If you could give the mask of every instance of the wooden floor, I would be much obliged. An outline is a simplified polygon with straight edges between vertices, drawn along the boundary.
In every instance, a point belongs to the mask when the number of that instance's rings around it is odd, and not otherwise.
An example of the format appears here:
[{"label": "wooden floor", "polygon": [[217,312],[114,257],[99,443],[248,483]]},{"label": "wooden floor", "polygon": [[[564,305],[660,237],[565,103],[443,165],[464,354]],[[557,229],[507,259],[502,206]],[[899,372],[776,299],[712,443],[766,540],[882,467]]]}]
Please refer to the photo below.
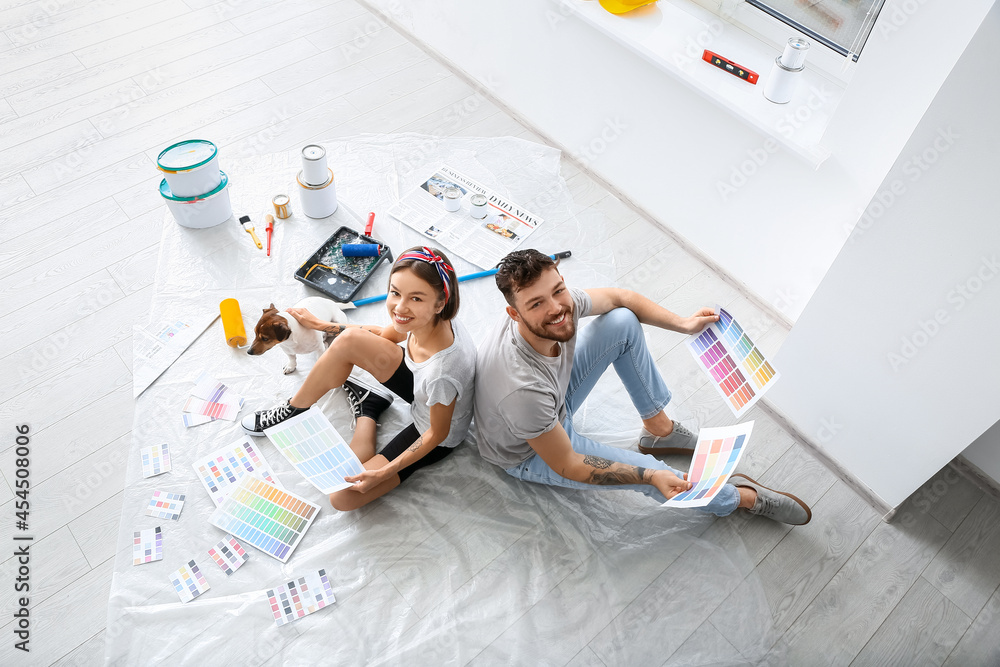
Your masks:
[{"label": "wooden floor", "polygon": [[[13,623],[1,625],[0,664],[99,664],[103,658],[105,619],[132,422],[131,325],[146,319],[163,213],[154,165],[157,150],[181,138],[208,136],[231,158],[300,147],[311,139],[365,132],[413,131],[440,135],[535,136],[352,0],[36,0],[0,0],[0,333],[2,439],[0,443],[0,543],[6,559],[0,565],[4,619],[11,619],[17,562],[10,557],[14,522],[14,423],[31,425],[32,653],[13,651]],[[814,506],[814,522],[796,529],[740,516],[722,520],[736,526],[765,589],[775,628],[770,665],[1000,665],[1000,503],[946,468],[908,501],[892,524],[884,524],[873,510],[758,410],[757,445],[741,466],[748,473],[789,488]],[[608,229],[620,285],[640,290],[678,312],[716,301],[736,310],[769,354],[779,347],[787,331],[754,308],[746,298],[567,161],[563,171],[573,192],[578,215]],[[694,664],[687,657],[709,649],[717,664],[747,664],[741,653],[739,588],[680,645],[656,659],[655,664]],[[733,421],[699,372],[674,375],[677,390],[702,424]],[[636,610],[627,604],[565,663],[614,666],[616,631]],[[661,368],[677,369],[687,352],[663,331],[649,334]],[[500,636],[474,662],[492,664],[504,656]]]}]

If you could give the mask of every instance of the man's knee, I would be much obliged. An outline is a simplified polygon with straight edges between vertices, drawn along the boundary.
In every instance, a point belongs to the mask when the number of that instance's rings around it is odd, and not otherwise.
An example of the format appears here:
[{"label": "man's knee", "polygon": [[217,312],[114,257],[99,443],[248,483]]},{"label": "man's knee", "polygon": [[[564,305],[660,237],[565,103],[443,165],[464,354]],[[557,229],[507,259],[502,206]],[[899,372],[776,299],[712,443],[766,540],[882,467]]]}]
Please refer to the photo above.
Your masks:
[{"label": "man's knee", "polygon": [[600,316],[598,319],[603,321],[603,325],[621,331],[629,331],[633,333],[642,333],[641,324],[635,314],[628,308],[621,307],[612,310]]}]

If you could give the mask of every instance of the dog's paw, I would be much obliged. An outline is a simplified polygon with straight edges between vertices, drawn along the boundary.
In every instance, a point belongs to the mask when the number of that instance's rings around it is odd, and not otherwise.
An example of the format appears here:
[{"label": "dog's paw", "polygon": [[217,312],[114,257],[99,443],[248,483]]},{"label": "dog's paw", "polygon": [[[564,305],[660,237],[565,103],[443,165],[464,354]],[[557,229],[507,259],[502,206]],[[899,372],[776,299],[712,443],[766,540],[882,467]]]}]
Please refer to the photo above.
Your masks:
[{"label": "dog's paw", "polygon": [[296,368],[296,363],[288,363],[283,368],[283,373],[287,375],[295,372]]}]

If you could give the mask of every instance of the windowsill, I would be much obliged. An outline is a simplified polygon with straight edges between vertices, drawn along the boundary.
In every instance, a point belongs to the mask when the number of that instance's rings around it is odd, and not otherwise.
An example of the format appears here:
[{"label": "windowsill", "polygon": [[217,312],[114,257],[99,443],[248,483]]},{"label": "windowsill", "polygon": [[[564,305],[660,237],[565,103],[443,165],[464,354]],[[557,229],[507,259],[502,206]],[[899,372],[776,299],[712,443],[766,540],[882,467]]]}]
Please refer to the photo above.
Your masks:
[{"label": "windowsill", "polygon": [[[664,0],[623,15],[614,15],[604,10],[596,0],[565,0],[565,4],[585,21],[754,128],[774,138],[776,142],[817,168],[831,153],[820,142],[844,91],[843,85],[819,74],[808,67],[799,74],[800,81],[792,100],[786,104],[775,104],[767,100],[762,93],[766,78],[779,51],[739,28],[723,21],[704,8],[684,0]],[[759,75],[758,84],[752,85],[701,60],[702,53],[706,48],[743,65]]]}]

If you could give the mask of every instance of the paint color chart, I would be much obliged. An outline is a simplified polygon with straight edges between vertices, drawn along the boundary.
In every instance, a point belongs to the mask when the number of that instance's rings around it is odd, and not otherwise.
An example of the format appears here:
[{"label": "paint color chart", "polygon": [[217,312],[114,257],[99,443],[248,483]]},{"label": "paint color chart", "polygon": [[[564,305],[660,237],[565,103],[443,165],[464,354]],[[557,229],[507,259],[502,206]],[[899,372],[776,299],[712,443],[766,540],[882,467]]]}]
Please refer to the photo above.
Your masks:
[{"label": "paint color chart", "polygon": [[712,380],[714,385],[737,418],[743,416],[753,405],[780,377],[735,319],[724,309],[718,308],[719,321],[712,324],[699,334],[692,336],[687,347]]},{"label": "paint color chart", "polygon": [[189,562],[170,575],[170,579],[182,603],[189,602],[211,588],[198,566],[195,560],[190,560]]},{"label": "paint color chart", "polygon": [[188,397],[183,407],[183,412],[201,416],[210,417],[213,419],[221,419],[234,421],[238,415],[240,410],[240,405],[222,403],[207,401],[192,396]]},{"label": "paint color chart", "polygon": [[236,540],[229,535],[207,551],[209,555],[221,569],[225,572],[227,576],[232,574],[249,559],[250,556]]},{"label": "paint color chart", "polygon": [[[196,380],[195,386],[191,391],[191,398],[185,403],[183,421],[187,428],[219,419],[234,420],[236,415],[243,406],[244,398],[216,379],[204,372]],[[235,412],[232,417],[229,416],[235,408]]]},{"label": "paint color chart", "polygon": [[162,535],[160,527],[156,527],[134,532],[133,545],[133,565],[138,565],[150,562],[162,560]]},{"label": "paint color chart", "polygon": [[212,498],[216,506],[220,505],[233,486],[246,474],[252,474],[280,488],[277,479],[263,455],[254,444],[249,436],[243,436],[240,440],[197,461],[193,465],[196,474]]},{"label": "paint color chart", "polygon": [[170,471],[171,467],[168,444],[161,444],[143,448],[140,451],[143,478],[147,478],[161,474]]},{"label": "paint color chart", "polygon": [[322,569],[317,572],[293,580],[267,591],[267,596],[276,625],[280,626],[303,617],[336,601],[326,571]]},{"label": "paint color chart", "polygon": [[147,506],[146,515],[171,520],[177,520],[183,508],[185,495],[165,492],[157,490],[154,493]]},{"label": "paint color chart", "polygon": [[285,457],[303,476],[319,490],[326,494],[350,487],[350,483],[344,482],[344,477],[358,474],[364,470],[361,462],[318,407],[313,405],[309,410],[263,432]]},{"label": "paint color chart", "polygon": [[664,506],[693,508],[705,506],[715,497],[734,471],[749,441],[754,422],[750,421],[736,426],[705,428],[700,430],[697,445],[689,467],[688,480],[693,484],[692,488],[663,503]]},{"label": "paint color chart", "polygon": [[209,519],[210,523],[251,545],[280,560],[285,563],[319,511],[319,507],[252,476],[248,475],[243,477]]}]

